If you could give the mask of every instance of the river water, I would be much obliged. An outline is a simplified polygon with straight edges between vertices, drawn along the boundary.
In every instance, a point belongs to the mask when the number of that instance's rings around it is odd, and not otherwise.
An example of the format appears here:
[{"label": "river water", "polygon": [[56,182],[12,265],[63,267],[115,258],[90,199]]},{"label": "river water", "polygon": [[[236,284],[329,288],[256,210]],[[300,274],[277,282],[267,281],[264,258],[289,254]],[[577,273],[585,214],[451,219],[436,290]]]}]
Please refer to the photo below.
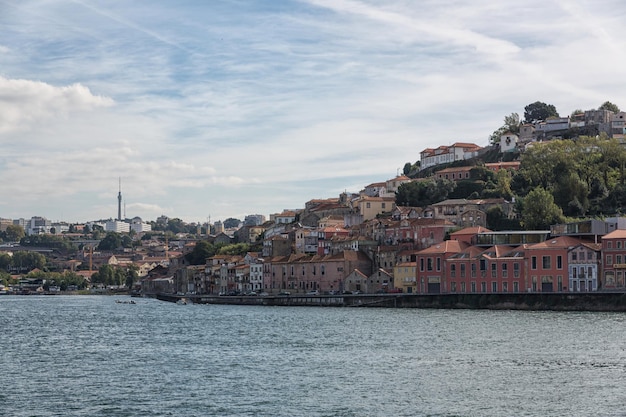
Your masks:
[{"label": "river water", "polygon": [[99,296],[0,296],[0,416],[319,416],[330,417],[391,416],[626,416],[626,314],[602,313],[281,307],[206,305],[180,305],[149,299],[134,299],[137,304],[115,303],[130,298]]}]

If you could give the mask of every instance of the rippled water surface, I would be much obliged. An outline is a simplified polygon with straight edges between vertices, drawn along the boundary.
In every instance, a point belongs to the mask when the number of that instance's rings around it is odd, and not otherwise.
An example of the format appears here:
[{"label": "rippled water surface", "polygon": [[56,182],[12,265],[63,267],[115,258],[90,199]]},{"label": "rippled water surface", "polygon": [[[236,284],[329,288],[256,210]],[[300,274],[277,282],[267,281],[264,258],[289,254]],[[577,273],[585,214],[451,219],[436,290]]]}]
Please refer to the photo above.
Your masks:
[{"label": "rippled water surface", "polygon": [[626,416],[626,315],[619,313],[579,313],[445,310],[416,310],[193,305],[179,305],[147,299],[136,299],[137,305],[115,303],[125,297],[83,296],[0,296],[0,416],[324,416],[331,417],[372,416]]}]

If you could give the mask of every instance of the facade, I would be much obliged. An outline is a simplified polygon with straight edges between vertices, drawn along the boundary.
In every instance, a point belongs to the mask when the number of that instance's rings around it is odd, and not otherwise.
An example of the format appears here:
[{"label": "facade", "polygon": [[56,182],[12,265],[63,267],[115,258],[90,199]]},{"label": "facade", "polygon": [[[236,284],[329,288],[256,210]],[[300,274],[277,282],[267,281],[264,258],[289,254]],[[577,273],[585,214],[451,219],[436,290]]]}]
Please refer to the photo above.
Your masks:
[{"label": "facade", "polygon": [[[518,246],[504,245],[497,245],[486,248],[474,246],[462,241],[456,241],[457,245],[446,242],[418,252],[416,273],[417,289],[418,293],[482,293],[491,294],[512,292],[516,293],[529,292],[537,293],[544,292],[556,293],[596,291],[603,287],[600,281],[601,249],[615,246],[622,239],[626,244],[626,231],[617,231],[600,245],[569,236],[561,236],[533,244],[523,244]],[[618,289],[617,271],[608,271],[605,275],[606,289]],[[613,256],[605,255],[605,267],[613,263],[618,252],[614,252]],[[626,262],[626,250],[622,249],[622,245],[621,259]],[[622,273],[621,289],[623,289],[624,274]]]},{"label": "facade", "polygon": [[462,167],[453,167],[447,168],[437,171],[434,175],[436,179],[443,179],[455,181],[465,180],[469,180],[471,176],[471,170],[475,167],[469,166]]},{"label": "facade", "polygon": [[105,228],[104,226],[105,231],[109,232],[122,233],[129,233],[130,231],[130,224],[122,221],[116,220],[110,220],[105,223]]},{"label": "facade", "polygon": [[347,251],[334,255],[319,256],[295,255],[266,259],[263,269],[264,290],[271,294],[283,291],[289,291],[295,293],[304,293],[315,290],[325,293],[344,292],[345,278],[356,269],[363,272],[367,277],[371,270],[371,261],[363,253]]},{"label": "facade", "polygon": [[393,271],[394,282],[393,284],[394,288],[398,289],[404,293],[413,293],[417,292],[416,279],[416,262],[403,262],[395,265]]},{"label": "facade", "polygon": [[603,288],[607,290],[617,290],[624,291],[626,287],[626,230],[616,230],[602,237],[602,252],[603,282]]},{"label": "facade", "polygon": [[500,138],[500,142],[499,144],[500,148],[500,152],[504,153],[509,152],[513,152],[517,150],[517,143],[519,142],[519,138],[516,134],[509,132],[505,132]]},{"label": "facade", "polygon": [[366,221],[371,220],[384,213],[391,212],[395,209],[395,197],[361,197],[356,202],[356,206],[360,215],[362,216],[362,221]]},{"label": "facade", "polygon": [[457,142],[450,146],[440,146],[437,148],[427,148],[420,153],[420,170],[442,164],[469,159],[476,157],[481,149],[481,147],[472,143]]},{"label": "facade", "polygon": [[392,196],[397,192],[399,187],[403,184],[410,182],[414,181],[413,180],[405,175],[401,175],[387,181],[385,186],[386,188],[386,194]]}]

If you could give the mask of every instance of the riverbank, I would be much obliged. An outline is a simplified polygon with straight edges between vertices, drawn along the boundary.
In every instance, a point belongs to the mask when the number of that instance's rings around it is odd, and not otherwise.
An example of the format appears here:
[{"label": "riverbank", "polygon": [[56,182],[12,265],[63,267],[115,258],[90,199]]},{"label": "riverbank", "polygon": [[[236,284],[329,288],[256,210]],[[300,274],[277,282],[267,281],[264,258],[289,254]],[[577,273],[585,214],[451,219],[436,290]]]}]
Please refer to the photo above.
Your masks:
[{"label": "riverbank", "polygon": [[313,296],[309,295],[275,296],[226,296],[158,294],[156,298],[163,301],[202,304],[263,305],[270,306],[314,306],[337,307],[366,307],[444,309],[473,309],[571,311],[601,311],[626,312],[626,293],[520,293],[508,294],[414,294],[326,295]]}]

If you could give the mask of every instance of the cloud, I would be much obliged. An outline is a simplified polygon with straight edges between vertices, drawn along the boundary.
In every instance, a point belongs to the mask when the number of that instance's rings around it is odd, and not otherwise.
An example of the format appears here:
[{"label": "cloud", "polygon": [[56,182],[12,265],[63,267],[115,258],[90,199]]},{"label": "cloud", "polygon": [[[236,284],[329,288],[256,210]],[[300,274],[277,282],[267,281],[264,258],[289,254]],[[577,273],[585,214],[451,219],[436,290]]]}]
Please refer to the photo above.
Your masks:
[{"label": "cloud", "polygon": [[26,129],[44,122],[56,117],[67,117],[71,112],[88,111],[98,107],[108,107],[114,104],[112,99],[101,96],[93,95],[87,87],[77,84],[61,87],[56,87],[46,83],[21,79],[10,79],[0,76],[0,133],[6,132],[18,129]]}]

